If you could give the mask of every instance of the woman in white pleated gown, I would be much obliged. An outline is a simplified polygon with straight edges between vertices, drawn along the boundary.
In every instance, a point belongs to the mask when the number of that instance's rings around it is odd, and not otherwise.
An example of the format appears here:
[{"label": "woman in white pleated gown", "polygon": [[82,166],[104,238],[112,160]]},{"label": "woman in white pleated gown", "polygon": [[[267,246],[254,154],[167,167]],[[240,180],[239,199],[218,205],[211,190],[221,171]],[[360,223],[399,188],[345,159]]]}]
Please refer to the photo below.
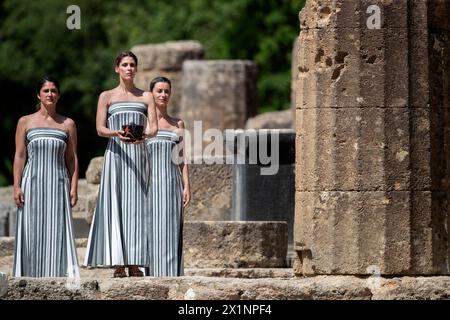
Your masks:
[{"label": "woman in white pleated gown", "polygon": [[54,77],[46,76],[38,83],[37,94],[39,100],[38,111],[32,114],[22,117],[18,122],[16,133],[16,149],[14,161],[14,199],[18,208],[16,226],[13,277],[62,277],[79,278],[79,272],[72,225],[72,208],[77,202],[78,167],[77,154],[77,138],[76,127],[73,120],[56,113],[56,107],[60,94],[58,81]]},{"label": "woman in white pleated gown", "polygon": [[[138,59],[131,51],[124,51],[116,59],[115,70],[119,77],[119,85],[111,90],[105,91],[101,93],[98,101],[96,126],[99,136],[109,138],[105,154],[99,192],[88,241],[88,245],[85,260],[85,265],[95,267],[115,267],[114,277],[126,277],[125,267],[128,267],[128,276],[143,276],[143,272],[139,268],[148,266],[150,262],[150,236],[148,228],[149,212],[148,206],[149,182],[149,162],[144,139],[155,135],[157,130],[156,114],[152,94],[136,88],[134,84],[134,79],[137,69]],[[129,137],[123,137],[122,126],[133,123],[145,127],[144,137],[132,143]]]},{"label": "woman in white pleated gown", "polygon": [[180,151],[182,151],[182,131],[185,127],[183,120],[168,116],[167,109],[171,93],[171,85],[170,80],[164,77],[157,77],[150,83],[150,90],[154,97],[158,122],[158,132],[156,136],[147,140],[147,144],[150,161],[150,207],[151,217],[149,230],[151,238],[151,256],[150,267],[147,271],[148,275],[161,277],[166,276],[183,276],[183,246],[182,241],[183,219],[183,211],[190,201],[190,192],[188,172],[188,168]]}]

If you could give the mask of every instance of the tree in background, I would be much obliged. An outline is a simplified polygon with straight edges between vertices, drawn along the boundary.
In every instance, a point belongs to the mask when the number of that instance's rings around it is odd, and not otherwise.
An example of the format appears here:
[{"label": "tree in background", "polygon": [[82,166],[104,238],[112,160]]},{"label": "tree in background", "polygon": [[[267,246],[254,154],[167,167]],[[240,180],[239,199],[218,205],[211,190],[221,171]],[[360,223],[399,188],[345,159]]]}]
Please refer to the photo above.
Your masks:
[{"label": "tree in background", "polygon": [[214,0],[133,0],[123,1],[77,0],[76,4],[81,8],[81,30],[68,30],[66,26],[66,9],[74,1],[60,0],[4,0],[0,5],[0,89],[4,98],[0,112],[2,143],[3,150],[0,161],[0,185],[10,184],[12,180],[12,165],[14,153],[14,136],[16,124],[19,116],[33,112],[37,101],[34,89],[36,81],[45,74],[52,74],[61,80],[62,98],[59,105],[60,111],[75,120],[78,126],[79,142],[80,171],[83,175],[91,158],[101,154],[106,140],[97,137],[95,129],[96,102],[100,91],[117,85],[112,62],[116,54],[137,44],[193,39],[201,42],[205,49],[207,59],[247,59],[256,61],[259,70],[258,93],[260,112],[288,108],[290,104],[290,69],[292,44],[299,31],[298,13],[306,0]]}]

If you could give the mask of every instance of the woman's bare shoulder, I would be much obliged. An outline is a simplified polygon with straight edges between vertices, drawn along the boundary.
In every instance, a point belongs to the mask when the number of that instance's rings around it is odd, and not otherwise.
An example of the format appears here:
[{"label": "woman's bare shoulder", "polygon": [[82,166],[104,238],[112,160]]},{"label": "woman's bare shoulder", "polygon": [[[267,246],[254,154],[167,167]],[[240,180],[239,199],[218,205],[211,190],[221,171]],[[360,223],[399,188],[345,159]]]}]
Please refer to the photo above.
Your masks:
[{"label": "woman's bare shoulder", "polygon": [[143,102],[148,103],[151,99],[151,102],[153,98],[153,94],[151,92],[147,91],[142,91],[142,96]]},{"label": "woman's bare shoulder", "polygon": [[64,116],[63,117],[63,123],[65,127],[73,129],[74,128],[76,128],[76,125],[74,120],[68,117]]},{"label": "woman's bare shoulder", "polygon": [[26,130],[31,126],[36,116],[36,113],[31,114],[25,115],[20,117],[17,123],[17,127]]},{"label": "woman's bare shoulder", "polygon": [[39,123],[38,114],[39,112],[37,111],[23,116],[21,116],[17,122],[17,126],[25,129],[26,130],[30,128],[36,127]]},{"label": "woman's bare shoulder", "polygon": [[183,120],[180,118],[173,118],[176,123],[178,128],[185,128],[185,124]]},{"label": "woman's bare shoulder", "polygon": [[108,102],[110,101],[112,96],[113,96],[114,92],[115,89],[110,89],[112,90],[107,90],[100,93],[99,98],[99,100],[106,101],[104,102]]}]

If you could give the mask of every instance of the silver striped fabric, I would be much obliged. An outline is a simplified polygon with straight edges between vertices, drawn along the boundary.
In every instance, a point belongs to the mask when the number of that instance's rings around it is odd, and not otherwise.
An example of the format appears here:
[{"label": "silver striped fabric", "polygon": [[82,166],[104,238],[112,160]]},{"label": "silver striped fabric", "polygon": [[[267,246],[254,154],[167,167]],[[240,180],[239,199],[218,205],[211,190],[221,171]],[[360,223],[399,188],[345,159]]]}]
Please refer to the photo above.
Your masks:
[{"label": "silver striped fabric", "polygon": [[151,261],[150,268],[145,273],[151,276],[180,276],[184,274],[183,267],[182,240],[183,214],[182,199],[183,186],[179,166],[171,161],[172,150],[177,143],[179,139],[176,133],[164,130],[159,130],[156,137],[147,140],[147,144],[150,156],[151,170],[150,179],[151,187],[150,206],[151,218],[150,225],[151,242],[152,246],[151,251]]},{"label": "silver striped fabric", "polygon": [[[85,265],[96,266],[131,265],[148,266],[149,262],[148,203],[148,183],[149,169],[148,156],[145,143],[135,144],[125,144],[115,137],[109,139],[104,158],[103,168],[98,197],[90,232],[85,260]],[[144,103],[136,102],[115,102],[108,109],[109,116],[107,123],[108,127],[114,130],[120,130],[123,125],[132,123],[145,125],[147,121],[146,113],[147,107]]]},{"label": "silver striped fabric", "polygon": [[27,161],[22,175],[21,186],[25,199],[24,206],[18,209],[16,228],[16,238],[14,256],[13,277],[62,277],[79,278],[79,271],[73,233],[70,199],[70,182],[65,160],[65,153],[68,134],[63,130],[48,128],[34,128],[27,131],[26,137],[27,141]]}]

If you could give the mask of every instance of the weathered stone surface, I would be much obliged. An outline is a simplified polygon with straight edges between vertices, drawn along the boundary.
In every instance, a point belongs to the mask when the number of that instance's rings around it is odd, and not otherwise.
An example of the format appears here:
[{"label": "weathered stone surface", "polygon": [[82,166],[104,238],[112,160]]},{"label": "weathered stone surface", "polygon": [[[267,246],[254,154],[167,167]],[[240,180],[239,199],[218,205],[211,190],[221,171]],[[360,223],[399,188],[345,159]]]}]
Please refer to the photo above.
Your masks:
[{"label": "weathered stone surface", "polygon": [[[434,0],[432,1],[428,1],[427,5],[429,6],[430,13],[429,17],[431,21],[430,22],[430,28],[436,30],[440,32],[446,32],[450,31],[450,3],[446,0]],[[414,0],[418,2],[420,0]]]},{"label": "weathered stone surface", "polygon": [[448,214],[445,193],[422,191],[411,192],[407,191],[318,191],[316,192],[297,192],[296,203],[295,248],[299,254],[296,269],[296,273],[309,274],[371,274],[370,267],[378,268],[382,274],[449,274],[448,265],[447,239],[442,240],[446,236],[447,220],[443,218]]},{"label": "weathered stone surface", "polygon": [[98,282],[94,280],[85,280],[79,281],[62,278],[11,278],[9,282],[7,295],[2,298],[9,300],[87,300],[97,299]]},{"label": "weathered stone surface", "polygon": [[185,276],[194,277],[192,276],[213,277],[238,278],[256,279],[257,278],[293,278],[294,276],[293,270],[290,268],[185,268]]},{"label": "weathered stone surface", "polygon": [[0,187],[0,203],[9,203],[13,204],[14,203],[13,194],[13,186],[11,185],[12,186]]},{"label": "weathered stone surface", "polygon": [[212,221],[231,220],[232,187],[233,183],[232,178],[232,166],[225,164],[209,164],[204,163],[200,164],[189,164],[189,173],[191,192],[191,202],[185,209],[185,219],[188,221],[194,221],[203,220]]},{"label": "weathered stone surface", "polygon": [[428,31],[429,47],[429,70],[428,74],[430,77],[429,90],[429,94],[431,105],[438,107],[450,108],[450,34],[449,36],[450,26],[449,18],[450,16],[450,2],[438,0],[429,2],[431,14],[428,15],[430,27]]},{"label": "weathered stone surface", "polygon": [[84,212],[74,212],[72,213],[72,217],[73,233],[75,238],[85,238],[89,236],[90,229],[90,225],[86,220],[86,213]]},{"label": "weathered stone surface", "polygon": [[245,127],[245,129],[287,129],[293,127],[293,121],[292,112],[290,109],[288,110],[272,112],[267,112],[256,116],[247,120]]},{"label": "weathered stone surface", "polygon": [[18,210],[10,212],[9,217],[9,229],[8,236],[14,236],[16,231],[17,212],[17,211]]},{"label": "weathered stone surface", "polygon": [[415,27],[409,29],[409,53],[411,62],[409,65],[410,74],[414,75],[414,78],[409,81],[410,90],[409,91],[409,105],[417,107],[426,107],[430,105],[429,71],[429,65],[425,62],[429,60],[428,47],[428,41],[429,35],[427,25],[427,1],[417,0],[411,1],[410,20],[411,25]]},{"label": "weathered stone surface", "polygon": [[188,279],[180,285],[180,291],[186,290],[183,299],[204,300],[216,299],[225,300],[233,299],[238,300],[251,300],[268,299],[272,300],[287,299],[339,299],[370,299],[370,291],[364,286],[363,281],[356,278],[339,279],[339,278],[330,279],[326,282],[318,277],[311,281],[311,279],[292,280],[272,279],[228,279],[228,282],[223,281],[219,278],[207,278],[196,277]]},{"label": "weathered stone surface", "polygon": [[410,215],[411,229],[411,264],[415,274],[449,274],[449,269],[450,244],[448,239],[449,221],[448,192],[442,191],[428,191],[420,192],[416,191],[411,193],[411,211]]},{"label": "weathered stone surface", "polygon": [[[91,224],[96,204],[98,193],[99,188],[99,184],[88,183],[86,179],[80,179],[78,183],[78,201],[76,205],[72,209],[73,215],[73,219],[80,219],[80,221],[77,221],[76,226],[79,230],[86,228],[86,224]],[[95,176],[101,176],[102,165],[103,161],[103,157],[98,157],[91,161],[90,165],[87,171],[90,171],[89,175],[91,178]],[[84,237],[85,231],[82,231],[81,234],[76,234],[75,237]]]},{"label": "weathered stone surface", "polygon": [[[84,179],[79,179],[78,182],[78,201],[76,205],[72,209],[73,212],[83,212],[81,213],[90,212],[92,215],[95,208],[95,203],[100,185],[98,184],[93,184],[89,183]],[[103,167],[98,167],[100,174]]]},{"label": "weathered stone surface", "polygon": [[[297,109],[297,151],[296,185],[298,191],[341,190],[409,190],[411,185],[410,150],[410,137],[409,108],[317,108],[315,109]],[[429,187],[429,181],[416,181],[416,188],[421,189]],[[423,163],[424,168],[430,168],[431,162]]]},{"label": "weathered stone surface", "polygon": [[13,255],[14,251],[14,237],[0,237],[0,257],[9,256],[9,255]]},{"label": "weathered stone surface", "polygon": [[131,279],[121,279],[125,281],[115,281],[111,280],[102,282],[99,287],[99,294],[102,300],[123,300],[127,299],[138,300],[165,300],[169,299],[170,281],[152,281],[147,278],[146,281]]},{"label": "weathered stone surface", "polygon": [[430,29],[429,32],[429,50],[429,91],[430,103],[432,106],[448,108],[450,107],[450,50],[450,32]]},{"label": "weathered stone surface", "polygon": [[442,189],[450,178],[446,159],[450,153],[446,128],[450,115],[444,108],[341,108],[297,109],[297,173],[296,180],[297,190],[417,190]]},{"label": "weathered stone surface", "polygon": [[301,31],[299,39],[298,68],[296,100],[297,108],[322,108],[335,107],[339,108],[352,107],[405,107],[408,103],[408,52],[407,29],[385,29],[379,30],[357,29],[317,29]]},{"label": "weathered stone surface", "polygon": [[[293,278],[294,276],[292,269],[288,268],[207,268],[203,266],[199,268],[184,267],[185,276],[219,277],[238,278],[246,278],[250,279],[261,278]],[[113,278],[113,268],[93,268],[83,266],[86,253],[87,238],[75,239],[75,242],[78,258],[80,274],[81,279],[109,279]],[[14,238],[9,238],[7,250],[0,250],[0,271],[10,276],[12,275],[13,261]],[[4,239],[0,238],[0,249],[2,246],[2,242]]]},{"label": "weathered stone surface", "polygon": [[[295,248],[299,254],[302,274],[310,275],[317,274],[365,274],[369,273],[366,268],[375,264],[381,269],[380,263],[383,257],[384,243],[384,232],[376,232],[376,234],[370,234],[370,241],[366,242],[364,230],[360,231],[360,227],[378,231],[384,222],[380,215],[384,215],[384,211],[390,201],[383,192],[377,193],[378,198],[371,199],[373,192],[366,193],[358,192],[298,192],[296,200],[300,209],[296,210],[298,224],[295,228]],[[363,207],[363,203],[369,209],[361,212],[357,209]],[[367,215],[370,219],[369,221],[364,221]],[[360,257],[360,253],[364,253],[364,257]],[[374,200],[368,204],[364,202]],[[376,212],[368,212],[372,210]]]},{"label": "weathered stone surface", "polygon": [[367,21],[374,13],[368,6],[376,5],[380,8],[381,27],[400,28],[406,28],[408,20],[408,0],[396,0],[392,1],[380,0],[360,0],[356,1],[340,0],[308,0],[299,15],[301,29],[330,28],[367,28]]},{"label": "weathered stone surface", "polygon": [[[203,268],[213,267],[246,268],[267,268],[284,267],[286,263],[287,239],[287,222],[244,222],[210,221],[206,222],[186,221],[183,227],[183,237],[184,263],[186,268],[194,267]],[[0,239],[0,257],[3,259],[13,254],[14,244],[14,237],[4,238]],[[84,260],[86,239],[77,239],[76,243],[80,265]],[[12,261],[0,265],[0,271],[9,272],[8,268],[12,267]]]},{"label": "weathered stone surface", "polygon": [[405,277],[389,279],[380,279],[381,286],[372,290],[372,300],[429,300],[448,299],[450,291],[450,278],[441,276],[442,277]]},{"label": "weathered stone surface", "polygon": [[16,212],[17,211],[17,207],[14,203],[10,202],[0,202],[0,237],[3,236],[9,236],[9,232],[10,216]]},{"label": "weathered stone surface", "polygon": [[27,278],[13,278],[9,280],[7,295],[2,298],[9,300],[20,299],[96,299],[105,300],[130,299],[208,300],[299,300],[304,299],[325,300],[347,300],[356,299],[360,300],[403,299],[447,299],[450,294],[450,277],[407,277],[387,279],[380,277],[370,277],[366,279],[350,276],[318,276],[310,278],[290,279],[251,279],[211,278],[195,276],[193,277],[163,278],[137,278],[90,280],[82,280],[77,286],[68,286],[66,280],[43,278],[39,279]]},{"label": "weathered stone surface", "polygon": [[0,298],[6,296],[8,289],[8,276],[4,273],[0,272]]},{"label": "weathered stone surface", "polygon": [[[209,268],[202,266],[198,268],[185,267],[184,272],[186,276],[218,277],[239,278],[246,278],[250,279],[259,278],[293,278],[294,276],[292,269],[288,268]],[[81,279],[109,279],[113,277],[113,268],[90,268],[83,266],[83,265],[86,252],[87,238],[75,239],[75,243],[77,248],[78,261],[80,266],[80,275]],[[8,238],[7,250],[1,250],[2,247],[5,243],[4,239],[0,238],[0,272],[2,272],[7,275],[12,276],[13,260],[14,238]]]},{"label": "weathered stone surface", "polygon": [[186,61],[183,66],[181,110],[180,109],[181,116],[185,121],[187,129],[192,131],[194,127],[194,121],[202,121],[202,127],[204,131],[208,129],[213,128],[220,130],[229,129],[244,128],[246,120],[256,114],[256,77],[257,69],[254,62],[242,60],[209,60],[207,61]]},{"label": "weathered stone surface", "polygon": [[287,226],[286,222],[230,222],[226,221],[218,222],[206,222],[186,222],[184,226],[184,254],[186,267],[232,267],[236,268],[243,267],[249,268],[258,267],[284,267],[286,262],[287,242]]},{"label": "weathered stone surface", "polygon": [[11,223],[14,218],[17,211],[17,207],[14,202],[13,197],[13,186],[8,186],[6,187],[1,187],[0,190],[0,237],[5,236],[11,236]]},{"label": "weathered stone surface", "polygon": [[101,176],[103,165],[104,158],[103,156],[99,156],[99,157],[92,158],[89,164],[85,174],[86,174],[86,179],[87,183],[92,184],[100,184]]},{"label": "weathered stone surface", "polygon": [[[89,183],[84,179],[79,179],[78,184],[78,201],[76,205],[72,209],[73,213],[77,212],[84,213],[92,209],[91,198],[93,195],[96,199],[99,188],[99,184],[93,184]],[[102,167],[98,168],[98,169],[101,174]],[[95,204],[94,207],[95,209]]]},{"label": "weathered stone surface", "polygon": [[75,244],[77,248],[87,247],[88,239],[86,238],[78,238],[80,239],[75,239]]},{"label": "weathered stone surface", "polygon": [[181,77],[181,69],[176,71],[168,71],[156,69],[140,71],[136,74],[135,80],[135,86],[144,90],[149,91],[150,89],[150,84],[152,80],[156,77],[163,76],[167,78],[171,81],[171,89],[172,87],[170,102],[168,109],[169,112],[173,111],[172,101],[176,101],[178,105],[174,107],[179,109],[179,105],[181,97],[180,83]]},{"label": "weathered stone surface", "polygon": [[182,69],[182,65],[185,60],[193,60],[202,59],[204,54],[204,50],[201,44],[197,41],[191,40],[185,41],[169,41],[164,43],[137,45],[132,47],[131,50],[138,58],[138,68],[141,70],[153,70],[155,69],[160,70],[173,71]]},{"label": "weathered stone surface", "polygon": [[94,193],[87,194],[84,200],[86,204],[86,210],[84,211],[85,215],[84,217],[87,223],[90,224],[91,224],[96,206],[98,194],[98,191],[94,191],[96,192]]},{"label": "weathered stone surface", "polygon": [[[371,268],[378,268],[382,274],[449,274],[449,219],[448,200],[450,152],[447,103],[449,60],[445,54],[450,47],[444,21],[450,10],[446,4],[442,14],[442,3],[436,5],[429,1],[328,1],[310,0],[301,14],[303,21],[298,54],[297,103],[296,125],[297,135],[296,219],[295,232],[298,257],[295,263],[295,273],[302,274],[369,274]],[[379,4],[382,8],[383,24],[380,30],[370,30],[363,24],[367,17],[363,9],[366,4]]]},{"label": "weathered stone surface", "polygon": [[299,77],[299,72],[300,70],[298,62],[299,57],[298,56],[300,41],[299,37],[296,37],[293,43],[292,50],[291,73],[291,104],[290,108],[291,110],[292,124],[292,128],[295,124],[295,120],[296,112],[295,113],[297,103],[296,102],[296,94],[297,80]]}]

